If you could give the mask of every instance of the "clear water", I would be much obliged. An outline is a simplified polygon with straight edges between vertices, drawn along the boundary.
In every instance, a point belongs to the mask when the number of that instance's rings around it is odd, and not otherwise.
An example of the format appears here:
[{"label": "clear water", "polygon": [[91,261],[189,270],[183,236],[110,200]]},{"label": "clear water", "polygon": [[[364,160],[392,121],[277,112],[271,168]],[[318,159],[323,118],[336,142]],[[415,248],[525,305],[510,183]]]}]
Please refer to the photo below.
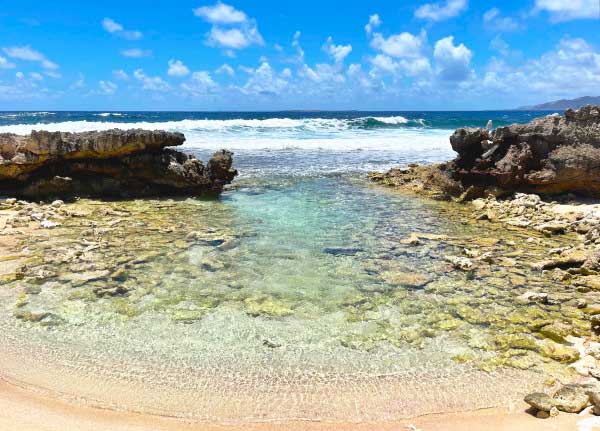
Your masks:
[{"label": "clear water", "polygon": [[[451,157],[446,131],[422,125],[341,131],[319,130],[321,146],[306,145],[302,139],[315,139],[307,132],[287,132],[295,145],[268,147],[282,131],[239,131],[236,164],[242,175],[219,200],[148,200],[113,202],[81,201],[66,206],[81,216],[65,219],[61,228],[18,237],[14,252],[26,254],[29,276],[0,288],[0,355],[3,374],[26,385],[81,402],[222,422],[301,419],[320,420],[388,420],[435,412],[456,411],[506,404],[552,375],[561,376],[563,366],[539,353],[544,339],[528,323],[548,319],[585,334],[587,322],[574,303],[521,305],[514,299],[529,289],[551,290],[557,295],[567,294],[569,287],[531,269],[527,263],[543,259],[548,247],[559,246],[571,239],[549,239],[520,230],[472,220],[465,208],[452,204],[427,201],[373,186],[365,180],[365,170],[417,161],[430,162]],[[445,256],[464,256],[465,252],[493,254],[493,263],[481,262],[468,273],[451,267]],[[203,157],[213,149],[194,140],[186,149]],[[454,113],[468,123],[482,122],[482,114]],[[418,245],[403,240],[413,235],[421,237]],[[45,317],[36,322],[27,316],[43,313]],[[221,128],[217,136],[234,133]]]}]

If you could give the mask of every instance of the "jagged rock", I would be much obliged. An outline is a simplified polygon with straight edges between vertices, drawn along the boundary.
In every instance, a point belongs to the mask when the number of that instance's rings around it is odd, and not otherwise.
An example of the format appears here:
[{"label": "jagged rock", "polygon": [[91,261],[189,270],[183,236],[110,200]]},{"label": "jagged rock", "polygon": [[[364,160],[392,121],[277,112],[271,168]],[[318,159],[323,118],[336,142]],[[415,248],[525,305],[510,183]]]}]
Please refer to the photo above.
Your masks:
[{"label": "jagged rock", "polygon": [[[453,178],[463,182],[465,186],[472,184],[484,184],[495,185],[508,190],[526,190],[550,194],[573,192],[591,195],[600,195],[600,108],[588,106],[575,111],[566,111],[564,117],[553,115],[536,119],[526,124],[518,124],[497,128],[487,137],[488,131],[484,129],[458,129],[450,139],[454,150],[458,152]],[[481,142],[491,139],[498,148],[494,153],[490,154]]]},{"label": "jagged rock", "polygon": [[566,110],[564,116],[556,115],[542,117],[525,124],[515,124],[490,131],[482,128],[459,128],[450,138],[451,147],[459,154],[452,162],[431,166],[411,167],[407,170],[394,169],[384,174],[371,174],[371,180],[411,190],[430,196],[447,199],[454,198],[474,199],[489,193],[500,195],[516,191],[555,194],[570,192],[593,196],[600,196],[600,107],[586,106],[576,111]]},{"label": "jagged rock", "polygon": [[162,131],[132,130],[114,130],[99,132],[70,133],[34,131],[28,136],[9,134],[0,134],[0,192],[27,198],[43,198],[84,196],[97,197],[108,196],[123,197],[163,195],[195,195],[220,193],[225,185],[231,182],[237,173],[232,167],[232,153],[223,150],[215,153],[206,166],[192,156],[167,148],[181,145],[186,138],[181,134]]}]

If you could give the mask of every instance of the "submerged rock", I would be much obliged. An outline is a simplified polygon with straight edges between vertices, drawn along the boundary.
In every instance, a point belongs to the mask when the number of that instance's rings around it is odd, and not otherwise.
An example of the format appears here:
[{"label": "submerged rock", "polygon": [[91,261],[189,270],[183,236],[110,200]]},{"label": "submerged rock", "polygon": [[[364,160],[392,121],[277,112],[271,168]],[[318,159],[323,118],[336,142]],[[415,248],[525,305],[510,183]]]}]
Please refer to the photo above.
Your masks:
[{"label": "submerged rock", "polygon": [[[32,199],[43,199],[55,197],[71,198],[77,196],[100,197],[132,197],[137,196],[219,194],[225,185],[231,182],[237,173],[232,167],[232,153],[223,150],[214,154],[206,165],[193,157],[165,147],[182,145],[185,139],[184,134],[159,131],[113,129],[101,132],[66,133],[58,132],[34,131],[28,136],[9,134],[0,134],[0,192]],[[55,201],[55,207],[60,207],[59,201]]]}]

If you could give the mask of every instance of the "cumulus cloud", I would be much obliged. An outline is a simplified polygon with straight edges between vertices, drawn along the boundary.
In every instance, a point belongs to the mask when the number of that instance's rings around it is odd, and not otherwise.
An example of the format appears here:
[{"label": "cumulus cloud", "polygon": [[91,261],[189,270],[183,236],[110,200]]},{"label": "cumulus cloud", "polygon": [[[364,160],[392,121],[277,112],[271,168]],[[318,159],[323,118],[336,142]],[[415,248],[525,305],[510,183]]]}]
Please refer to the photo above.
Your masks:
[{"label": "cumulus cloud", "polygon": [[142,39],[143,35],[140,31],[134,30],[125,30],[123,26],[112,19],[107,17],[102,20],[102,28],[109,33],[131,40],[137,40]]},{"label": "cumulus cloud", "polygon": [[30,61],[37,62],[44,68],[50,70],[55,70],[59,68],[57,64],[47,59],[43,54],[38,51],[34,50],[29,46],[18,46],[14,47],[7,47],[3,48],[4,53],[12,58],[26,61]]},{"label": "cumulus cloud", "polygon": [[205,71],[195,71],[192,75],[190,80],[182,84],[181,83],[181,88],[187,93],[193,96],[199,96],[208,94],[212,92],[217,88],[217,84],[213,80],[209,72]]},{"label": "cumulus cloud", "polygon": [[111,95],[115,93],[118,87],[114,82],[101,80],[100,79],[99,84],[100,93],[106,95]]},{"label": "cumulus cloud", "polygon": [[214,6],[204,6],[193,10],[195,15],[202,18],[208,22],[215,24],[236,24],[246,22],[248,19],[247,15],[243,12],[238,10],[231,6],[218,1]]},{"label": "cumulus cloud", "polygon": [[369,17],[369,21],[365,26],[365,30],[367,34],[371,34],[373,30],[381,25],[381,20],[378,14],[374,14]]},{"label": "cumulus cloud", "polygon": [[346,45],[335,45],[331,36],[329,36],[324,46],[323,45],[323,50],[333,58],[336,63],[342,63],[347,56],[349,55],[352,50],[352,46],[350,44]]},{"label": "cumulus cloud", "polygon": [[209,6],[204,6],[193,10],[194,14],[212,25],[211,29],[207,36],[206,42],[209,46],[213,46],[231,49],[242,49],[254,44],[263,45],[264,41],[259,31],[255,20],[251,19],[242,11],[238,10],[231,6],[218,1],[215,5]]},{"label": "cumulus cloud", "polygon": [[151,50],[144,50],[136,48],[132,48],[130,49],[122,50],[121,53],[122,56],[132,58],[138,58],[149,57],[153,54]]},{"label": "cumulus cloud", "polygon": [[386,38],[380,33],[375,33],[370,43],[372,48],[381,51],[389,56],[399,58],[416,58],[422,56],[422,49],[424,44],[425,32],[418,36],[416,36],[407,32],[392,35]]},{"label": "cumulus cloud", "polygon": [[187,75],[191,72],[188,68],[182,61],[178,60],[171,59],[168,63],[169,67],[167,72],[169,76],[178,77],[182,77]]},{"label": "cumulus cloud", "polygon": [[15,64],[10,62],[4,57],[0,56],[0,69],[8,69],[16,67],[16,65]]},{"label": "cumulus cloud", "polygon": [[446,3],[430,3],[420,6],[415,12],[415,17],[433,21],[441,21],[449,19],[458,15],[468,8],[468,4],[467,0],[446,0]]},{"label": "cumulus cloud", "polygon": [[488,10],[484,13],[483,18],[484,24],[486,28],[490,28],[494,30],[501,31],[513,31],[518,30],[520,26],[514,18],[510,17],[503,16],[498,8],[495,7]]},{"label": "cumulus cloud", "polygon": [[225,74],[231,77],[235,76],[235,72],[234,70],[229,64],[225,63],[218,68],[216,69],[215,73],[221,75],[221,74]]},{"label": "cumulus cloud", "polygon": [[206,42],[211,46],[225,47],[233,49],[242,49],[254,44],[262,45],[264,42],[260,34],[255,26],[240,28],[232,28],[226,29],[215,26],[213,26],[210,31]]},{"label": "cumulus cloud", "polygon": [[436,64],[438,73],[441,79],[449,81],[461,81],[469,78],[472,74],[472,70],[470,66],[470,62],[472,57],[472,52],[462,43],[456,46],[454,44],[454,36],[449,36],[437,41],[434,47],[434,57]]},{"label": "cumulus cloud", "polygon": [[545,11],[549,13],[552,21],[555,22],[565,21],[579,19],[600,19],[600,3],[596,0],[536,0],[535,5],[534,12]]},{"label": "cumulus cloud", "polygon": [[165,92],[169,90],[170,86],[163,79],[158,76],[154,76],[154,77],[146,75],[142,69],[136,69],[133,74],[134,78],[138,80],[142,84],[142,88],[146,90],[161,92]]},{"label": "cumulus cloud", "polygon": [[288,81],[274,70],[268,62],[263,62],[258,68],[249,72],[249,76],[247,82],[241,89],[243,93],[267,96],[273,96],[282,93],[288,85]]}]

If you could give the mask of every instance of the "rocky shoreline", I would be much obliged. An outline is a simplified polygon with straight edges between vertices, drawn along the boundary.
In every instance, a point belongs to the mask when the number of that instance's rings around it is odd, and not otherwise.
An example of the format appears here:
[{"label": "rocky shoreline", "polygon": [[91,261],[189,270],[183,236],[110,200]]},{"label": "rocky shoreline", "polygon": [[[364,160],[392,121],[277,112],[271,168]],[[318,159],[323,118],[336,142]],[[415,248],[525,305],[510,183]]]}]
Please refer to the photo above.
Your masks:
[{"label": "rocky shoreline", "polygon": [[[401,191],[438,200],[451,200],[469,205],[474,221],[483,222],[488,221],[550,237],[573,235],[574,240],[568,246],[548,249],[546,259],[528,263],[532,268],[548,275],[560,285],[571,287],[569,297],[559,297],[553,292],[534,289],[519,296],[520,302],[553,305],[572,301],[587,316],[589,327],[588,335],[577,334],[560,322],[532,322],[528,324],[542,328],[540,332],[553,341],[549,355],[568,365],[573,377],[569,384],[550,382],[545,392],[535,392],[525,396],[525,402],[532,407],[532,412],[541,418],[555,417],[559,412],[580,413],[585,408],[600,416],[600,305],[595,300],[594,292],[600,290],[600,204],[598,200],[600,171],[600,107],[588,106],[577,111],[567,110],[562,117],[557,114],[534,120],[527,124],[489,129],[458,129],[450,138],[452,148],[459,154],[454,160],[443,164],[427,166],[411,165],[405,168],[396,168],[384,173],[372,173],[369,177],[374,182]],[[454,265],[469,270],[480,257],[467,254],[455,258]],[[528,241],[537,241],[533,235]]]},{"label": "rocky shoreline", "polygon": [[127,198],[145,196],[219,194],[225,185],[230,183],[238,173],[232,168],[232,153],[224,150],[215,153],[206,165],[194,157],[169,148],[182,145],[185,140],[184,134],[161,131],[131,130],[114,129],[110,131],[73,133],[34,131],[28,136],[9,134],[0,134],[0,195],[29,199],[70,199],[76,197],[98,197]]}]

